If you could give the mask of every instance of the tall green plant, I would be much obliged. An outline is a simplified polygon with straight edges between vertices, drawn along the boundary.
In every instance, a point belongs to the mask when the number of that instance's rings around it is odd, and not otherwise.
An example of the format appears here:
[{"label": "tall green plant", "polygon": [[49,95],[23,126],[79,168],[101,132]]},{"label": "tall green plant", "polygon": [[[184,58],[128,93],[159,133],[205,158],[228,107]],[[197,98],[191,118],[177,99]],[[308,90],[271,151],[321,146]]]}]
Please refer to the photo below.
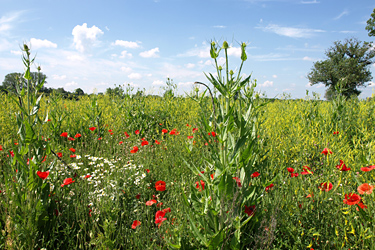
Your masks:
[{"label": "tall green plant", "polygon": [[[212,113],[208,119],[205,114],[201,114],[201,135],[207,142],[210,150],[201,167],[187,162],[186,163],[192,171],[201,176],[196,183],[191,186],[191,194],[187,196],[184,193],[185,211],[188,217],[190,229],[192,233],[198,241],[200,246],[210,249],[240,249],[248,243],[243,235],[244,226],[251,220],[267,183],[261,181],[261,177],[252,178],[252,173],[259,171],[262,175],[262,169],[257,138],[257,111],[260,106],[256,102],[254,95],[255,84],[251,83],[250,76],[243,78],[241,72],[243,64],[247,59],[245,42],[241,44],[241,64],[237,74],[229,70],[228,57],[229,44],[225,41],[220,49],[215,41],[211,43],[210,55],[214,59],[217,71],[217,77],[210,73],[205,75],[219,95],[219,99],[211,96],[213,104]],[[223,49],[226,61],[224,69],[218,63],[217,59]],[[211,91],[206,84],[196,82],[207,87]],[[203,167],[205,174],[200,174]]]}]

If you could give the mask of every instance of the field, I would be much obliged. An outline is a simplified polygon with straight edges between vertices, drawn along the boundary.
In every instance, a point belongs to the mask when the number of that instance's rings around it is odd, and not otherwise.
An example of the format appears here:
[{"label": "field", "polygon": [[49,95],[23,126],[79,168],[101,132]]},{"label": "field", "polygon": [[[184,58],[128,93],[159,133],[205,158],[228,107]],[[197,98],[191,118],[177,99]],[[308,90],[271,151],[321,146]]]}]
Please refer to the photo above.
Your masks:
[{"label": "field", "polygon": [[373,187],[375,180],[375,100],[346,100],[341,98],[328,102],[311,95],[299,100],[269,100],[260,98],[254,90],[256,82],[226,73],[218,69],[217,75],[227,80],[222,83],[207,75],[217,92],[211,97],[208,92],[196,92],[184,97],[169,95],[163,97],[138,95],[125,90],[122,96],[97,95],[83,96],[77,101],[64,99],[55,95],[39,98],[38,91],[24,91],[17,94],[0,95],[3,107],[0,111],[0,164],[1,168],[0,195],[0,248],[7,249],[374,249],[374,196]]}]

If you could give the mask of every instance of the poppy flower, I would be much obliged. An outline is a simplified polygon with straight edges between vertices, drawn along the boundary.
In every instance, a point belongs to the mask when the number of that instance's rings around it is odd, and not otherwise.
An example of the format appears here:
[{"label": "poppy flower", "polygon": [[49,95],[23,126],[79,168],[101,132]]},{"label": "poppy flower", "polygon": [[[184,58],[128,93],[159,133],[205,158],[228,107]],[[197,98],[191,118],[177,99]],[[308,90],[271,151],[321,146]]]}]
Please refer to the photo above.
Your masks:
[{"label": "poppy flower", "polygon": [[319,188],[320,189],[323,191],[327,191],[326,192],[330,191],[333,187],[332,183],[329,183],[329,185],[326,181],[325,183],[320,183]]},{"label": "poppy flower", "polygon": [[141,144],[141,146],[149,145],[148,141],[144,140],[143,140]]},{"label": "poppy flower", "polygon": [[14,157],[14,153],[13,150],[8,151],[10,152],[11,157]]},{"label": "poppy flower", "polygon": [[92,176],[88,174],[83,178],[87,179],[91,177],[92,177]]},{"label": "poppy flower", "polygon": [[299,173],[291,173],[291,177],[298,177]]},{"label": "poppy flower", "polygon": [[163,202],[161,202],[156,205],[159,209],[163,204]]},{"label": "poppy flower", "polygon": [[136,229],[137,226],[141,225],[141,222],[137,220],[134,220],[132,225],[132,229]]},{"label": "poppy flower", "polygon": [[335,135],[340,133],[337,131],[332,133]]},{"label": "poppy flower", "polygon": [[156,144],[160,145],[160,142],[156,140],[155,139],[155,144]]},{"label": "poppy flower", "polygon": [[98,140],[102,140],[102,137],[101,137],[99,138],[98,139]]},{"label": "poppy flower", "polygon": [[157,191],[165,191],[166,187],[166,183],[163,181],[158,181],[155,183],[155,187]]},{"label": "poppy flower", "polygon": [[211,131],[211,135],[214,137],[216,137],[216,133],[213,131],[212,133]]},{"label": "poppy flower", "polygon": [[325,155],[330,154],[332,154],[332,151],[327,148],[324,148],[324,149],[321,153]]},{"label": "poppy flower", "polygon": [[127,132],[124,132],[124,133],[126,137],[127,138],[131,137],[130,136]]},{"label": "poppy flower", "polygon": [[74,154],[69,156],[71,157],[69,158],[76,158],[76,155]]},{"label": "poppy flower", "polygon": [[373,191],[374,186],[369,185],[368,183],[363,183],[365,184],[361,184],[357,189],[357,191],[361,194],[371,194]]},{"label": "poppy flower", "polygon": [[311,170],[311,168],[307,166],[303,166],[303,171],[301,173],[302,175],[313,174],[313,172],[309,170]]},{"label": "poppy flower", "polygon": [[166,213],[171,212],[171,208],[169,207],[162,210],[165,214]]},{"label": "poppy flower", "polygon": [[76,140],[72,137],[69,137],[68,140],[72,141]]},{"label": "poppy flower", "polygon": [[64,132],[59,136],[64,137],[68,137],[68,133],[66,132]]},{"label": "poppy flower", "polygon": [[74,148],[70,148],[69,150],[74,153],[75,153],[76,150]]},{"label": "poppy flower", "polygon": [[159,226],[161,225],[163,221],[167,220],[168,219],[163,216],[165,216],[165,212],[161,211],[157,211],[155,215],[155,224],[160,224],[157,226],[161,227]]},{"label": "poppy flower", "polygon": [[212,174],[210,175],[212,180],[214,179],[214,174]]},{"label": "poppy flower", "polygon": [[151,171],[148,169],[146,169],[146,172],[149,173]]},{"label": "poppy flower", "polygon": [[119,145],[123,144],[123,141],[121,141],[120,140]]},{"label": "poppy flower", "polygon": [[135,132],[136,135],[139,135],[140,133],[139,129],[138,131],[137,129]]},{"label": "poppy flower", "polygon": [[241,181],[240,178],[236,177],[233,177],[233,178],[236,182],[238,187],[242,187]]},{"label": "poppy flower", "polygon": [[348,193],[350,194],[345,194],[345,199],[343,201],[345,204],[350,205],[354,205],[359,203],[361,199],[362,198],[358,195],[354,193]]},{"label": "poppy flower", "polygon": [[43,180],[44,180],[48,177],[49,173],[49,171],[41,172],[42,171],[37,171],[37,175]]},{"label": "poppy flower", "polygon": [[96,128],[97,127],[90,127],[89,130],[94,131]]},{"label": "poppy flower", "polygon": [[1,145],[0,146],[0,151],[3,151],[3,149]]},{"label": "poppy flower", "polygon": [[294,169],[292,168],[287,168],[287,170],[289,173],[293,173],[294,171]]},{"label": "poppy flower", "polygon": [[61,158],[62,157],[62,153],[60,152],[59,151],[56,155]]},{"label": "poppy flower", "polygon": [[80,138],[82,135],[79,133],[78,133],[73,137],[78,138]]},{"label": "poppy flower", "polygon": [[187,124],[186,125],[187,127],[191,127],[191,125]]},{"label": "poppy flower", "polygon": [[72,180],[72,178],[66,178],[63,182],[63,184],[61,184],[61,187],[63,187],[70,184],[74,183],[75,181]]},{"label": "poppy flower", "polygon": [[111,133],[113,130],[111,129],[107,131]]},{"label": "poppy flower", "polygon": [[135,153],[139,150],[137,146],[134,146],[132,150],[129,152],[134,153]]},{"label": "poppy flower", "polygon": [[196,188],[200,191],[204,190],[205,184],[203,180],[200,180],[200,183],[198,180],[196,183]]},{"label": "poppy flower", "polygon": [[362,171],[367,172],[372,170],[375,169],[375,165],[371,165],[373,166],[363,167],[361,169]]},{"label": "poppy flower", "polygon": [[351,170],[351,168],[347,168],[347,167],[342,160],[340,160],[340,164],[335,167],[341,171],[347,171]]},{"label": "poppy flower", "polygon": [[245,204],[245,211],[244,211],[248,216],[252,216],[254,213],[256,209],[256,206],[254,205],[247,207]]},{"label": "poppy flower", "polygon": [[193,128],[192,132],[194,133],[199,130],[197,129],[199,128]]},{"label": "poppy flower", "polygon": [[169,134],[171,135],[175,135],[177,131],[176,130],[178,129],[175,129],[171,130]]},{"label": "poppy flower", "polygon": [[260,173],[259,172],[255,172],[250,176],[253,178],[260,176]]},{"label": "poppy flower", "polygon": [[311,198],[315,195],[312,193],[308,195],[307,194],[306,198]]},{"label": "poppy flower", "polygon": [[187,136],[188,139],[193,139],[193,136]]},{"label": "poppy flower", "polygon": [[157,203],[157,201],[153,199],[146,202],[147,207],[148,206],[152,206],[152,205]]},{"label": "poppy flower", "polygon": [[136,199],[140,199],[140,196],[142,195],[138,194],[135,196]]},{"label": "poppy flower", "polygon": [[164,134],[168,133],[168,130],[166,129],[162,129],[162,133]]},{"label": "poppy flower", "polygon": [[[357,204],[361,209],[365,210],[363,209],[367,209],[367,206],[363,204],[365,203],[362,202],[362,200]],[[357,211],[360,211],[358,210],[360,209],[356,208]]]},{"label": "poppy flower", "polygon": [[274,184],[271,184],[265,188],[265,192],[266,190],[267,192],[272,188],[274,187]]}]

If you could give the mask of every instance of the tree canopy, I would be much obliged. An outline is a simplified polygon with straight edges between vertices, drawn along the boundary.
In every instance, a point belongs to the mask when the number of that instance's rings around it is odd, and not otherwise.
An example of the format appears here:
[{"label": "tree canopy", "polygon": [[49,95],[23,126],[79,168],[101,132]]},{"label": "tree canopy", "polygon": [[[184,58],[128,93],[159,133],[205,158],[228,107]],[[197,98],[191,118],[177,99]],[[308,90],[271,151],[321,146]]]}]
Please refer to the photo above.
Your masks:
[{"label": "tree canopy", "polygon": [[370,36],[375,36],[375,9],[374,7],[373,14],[372,12],[371,17],[367,22],[366,30],[370,33],[367,34]]},{"label": "tree canopy", "polygon": [[[11,73],[6,75],[2,84],[3,89],[4,89],[10,92],[15,92],[16,90],[16,86],[18,85],[20,89],[26,88],[27,86],[27,81],[23,78],[23,74],[22,73],[18,73],[14,72],[16,73]],[[48,77],[42,73],[40,72],[31,72],[30,74],[32,78],[32,82],[36,84],[40,83],[41,82]],[[45,80],[44,85],[47,83]]]},{"label": "tree canopy", "polygon": [[354,38],[350,39],[346,39],[345,42],[338,41],[334,42],[334,46],[330,47],[325,54],[328,58],[326,60],[315,62],[311,71],[307,77],[312,85],[322,83],[328,88],[325,95],[326,99],[330,99],[338,93],[338,88],[342,89],[339,93],[347,97],[353,96],[358,96],[361,92],[357,87],[367,87],[366,83],[372,80],[371,72],[369,66],[373,63],[373,59],[375,55],[375,52],[372,48],[372,43],[361,42]]}]

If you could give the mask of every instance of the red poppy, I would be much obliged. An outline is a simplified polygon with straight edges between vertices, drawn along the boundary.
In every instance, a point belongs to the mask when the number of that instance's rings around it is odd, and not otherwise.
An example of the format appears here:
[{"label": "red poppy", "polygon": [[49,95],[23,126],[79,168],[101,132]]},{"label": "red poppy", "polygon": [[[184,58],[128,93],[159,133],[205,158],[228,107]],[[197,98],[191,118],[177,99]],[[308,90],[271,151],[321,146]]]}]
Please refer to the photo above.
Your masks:
[{"label": "red poppy", "polygon": [[171,212],[171,208],[169,207],[162,210],[165,214],[166,213]]},{"label": "red poppy", "polygon": [[363,183],[365,184],[361,184],[357,189],[357,191],[361,194],[371,194],[373,191],[374,186],[369,185],[368,183]]},{"label": "red poppy", "polygon": [[362,171],[367,172],[372,170],[375,169],[375,165],[371,165],[373,166],[363,167],[361,169]]},{"label": "red poppy", "polygon": [[146,169],[146,172],[149,173],[151,171],[148,169]]},{"label": "red poppy", "polygon": [[157,203],[157,201],[153,199],[146,202],[147,207],[148,206],[152,206],[152,205]]},{"label": "red poppy", "polygon": [[212,174],[210,175],[212,180],[214,179],[214,174]]},{"label": "red poppy", "polygon": [[3,151],[3,149],[1,145],[0,146],[0,151]]},{"label": "red poppy", "polygon": [[340,133],[337,131],[332,133],[335,135]]},{"label": "red poppy", "polygon": [[193,139],[193,136],[187,136],[188,139]]},{"label": "red poppy", "polygon": [[312,193],[308,195],[307,194],[306,198],[311,198],[315,195]]},{"label": "red poppy", "polygon": [[119,145],[123,144],[123,141],[121,141],[120,140]]},{"label": "red poppy", "polygon": [[250,176],[253,178],[260,176],[260,173],[259,172],[255,172]]},{"label": "red poppy", "polygon": [[177,131],[176,130],[178,129],[175,129],[171,130],[169,134],[171,135],[175,135]]},{"label": "red poppy", "polygon": [[10,150],[9,152],[12,158],[13,156],[14,158],[14,154],[13,150]]},{"label": "red poppy", "polygon": [[74,148],[70,148],[69,150],[74,153],[75,153],[76,150]]},{"label": "red poppy", "polygon": [[112,132],[114,130],[111,129],[109,130],[108,131],[108,132]]},{"label": "red poppy", "polygon": [[270,189],[274,187],[274,184],[271,184],[265,188],[265,191],[269,191]]},{"label": "red poppy", "polygon": [[166,129],[162,129],[162,133],[164,134],[168,133],[168,130]]},{"label": "red poppy", "polygon": [[[365,210],[363,209],[367,209],[367,206],[363,204],[365,203],[362,202],[362,200],[357,204],[361,209]],[[358,210],[360,209],[356,208],[357,211],[360,211]]]},{"label": "red poppy", "polygon": [[191,127],[191,125],[187,124],[186,125],[187,127]]},{"label": "red poppy", "polygon": [[326,181],[325,183],[320,183],[319,188],[320,189],[323,191],[327,191],[326,192],[330,191],[333,187],[332,183],[329,183],[329,185]]},{"label": "red poppy", "polygon": [[140,196],[142,195],[138,194],[134,197],[136,197],[136,199],[140,199]]},{"label": "red poppy", "polygon": [[134,146],[132,150],[129,152],[134,153],[135,153],[139,150],[137,146]]},{"label": "red poppy", "polygon": [[205,184],[203,180],[200,180],[200,183],[198,180],[196,183],[196,188],[200,191],[204,190]]},{"label": "red poppy", "polygon": [[98,137],[98,140],[102,140],[101,136],[99,139]]},{"label": "red poppy", "polygon": [[247,216],[252,216],[254,213],[256,209],[256,206],[254,205],[247,207],[245,204],[245,211],[243,211],[247,214],[249,215]]},{"label": "red poppy", "polygon": [[138,131],[137,129],[135,132],[136,135],[139,135],[140,133],[139,129]]},{"label": "red poppy", "polygon": [[141,146],[149,145],[148,141],[144,140],[143,140],[141,144]]},{"label": "red poppy", "polygon": [[137,226],[141,225],[141,222],[137,220],[134,220],[132,225],[132,229],[136,229]]},{"label": "red poppy", "polygon": [[291,177],[298,177],[299,174],[297,173],[291,173]]},{"label": "red poppy", "polygon": [[72,180],[72,178],[66,178],[63,182],[63,184],[61,184],[61,187],[74,183],[75,181]]},{"label": "red poppy", "polygon": [[167,218],[164,218],[165,214],[165,212],[161,211],[157,211],[155,215],[155,223],[158,224],[160,224],[157,226],[161,227],[159,226],[161,225],[163,221],[167,220]]},{"label": "red poppy", "polygon": [[335,167],[341,171],[347,171],[351,170],[351,168],[347,168],[347,167],[342,160],[340,160],[340,164]]},{"label": "red poppy", "polygon": [[216,133],[213,131],[212,133],[211,131],[211,135],[214,137],[216,137]]},{"label": "red poppy", "polygon": [[88,174],[83,178],[87,179],[91,177],[92,177],[92,176]]},{"label": "red poppy", "polygon": [[359,203],[361,199],[362,198],[358,195],[354,193],[348,193],[350,194],[345,194],[345,199],[343,201],[345,204],[350,205],[354,205]]},{"label": "red poppy", "polygon": [[155,183],[155,187],[157,191],[165,191],[166,187],[166,183],[163,181],[158,181]]},{"label": "red poppy", "polygon": [[37,175],[43,180],[44,180],[48,177],[49,173],[49,171],[41,172],[42,171],[37,171]]},{"label": "red poppy", "polygon": [[76,155],[74,154],[69,156],[71,157],[69,158],[76,158]]},{"label": "red poppy", "polygon": [[233,178],[236,182],[238,187],[242,187],[241,181],[240,178],[236,177],[233,177]]},{"label": "red poppy", "polygon": [[325,155],[330,154],[332,154],[332,151],[327,148],[324,148],[324,149],[321,153]]},{"label": "red poppy", "polygon": [[76,140],[72,137],[69,137],[68,140],[72,141]]},{"label": "red poppy", "polygon": [[64,132],[59,136],[64,137],[68,137],[68,133],[66,132]]},{"label": "red poppy", "polygon": [[62,157],[62,153],[60,151],[59,153],[58,151],[57,156],[61,158]]},{"label": "red poppy", "polygon": [[192,132],[194,133],[199,130],[197,129],[199,128],[193,128]]},{"label": "red poppy", "polygon": [[48,120],[48,122],[52,120],[48,119],[47,122]]},{"label": "red poppy", "polygon": [[313,174],[313,172],[309,170],[311,170],[311,168],[307,166],[303,166],[303,171],[301,173],[302,175]]},{"label": "red poppy", "polygon": [[130,136],[127,132],[124,132],[124,133],[126,137],[127,138],[131,137]]},{"label": "red poppy", "polygon": [[292,168],[287,168],[287,170],[289,173],[293,173],[294,171],[294,169]]},{"label": "red poppy", "polygon": [[80,138],[82,135],[79,133],[78,133],[73,137],[78,138]]},{"label": "red poppy", "polygon": [[155,144],[156,144],[160,145],[160,142],[156,140],[155,139]]},{"label": "red poppy", "polygon": [[161,202],[156,205],[159,209],[163,204],[163,202]]},{"label": "red poppy", "polygon": [[94,131],[96,128],[97,127],[90,127],[89,130]]}]

